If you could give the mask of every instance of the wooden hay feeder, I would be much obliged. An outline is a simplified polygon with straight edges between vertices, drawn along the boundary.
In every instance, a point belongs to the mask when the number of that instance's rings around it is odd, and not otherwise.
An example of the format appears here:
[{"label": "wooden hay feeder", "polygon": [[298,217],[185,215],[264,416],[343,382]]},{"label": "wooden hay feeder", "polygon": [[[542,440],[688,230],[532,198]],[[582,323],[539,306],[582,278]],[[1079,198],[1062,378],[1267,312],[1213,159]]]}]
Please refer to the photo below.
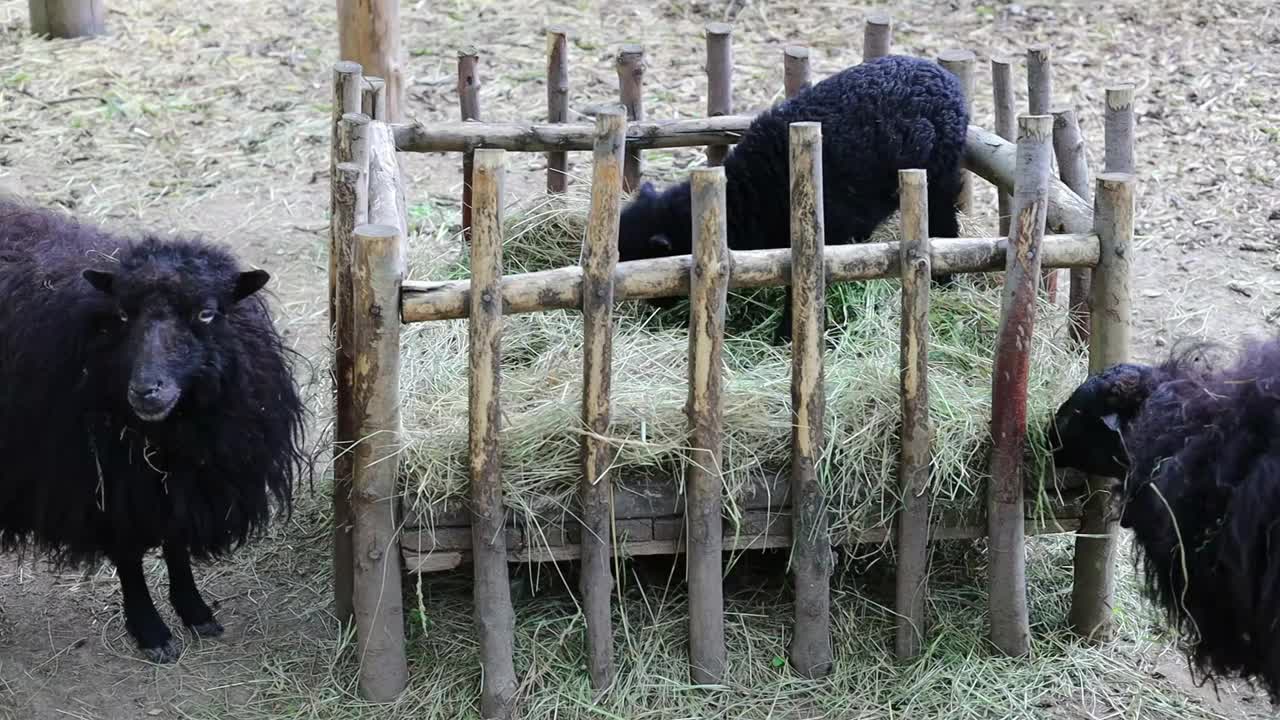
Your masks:
[{"label": "wooden hay feeder", "polygon": [[[406,684],[400,567],[423,573],[473,563],[483,677],[481,712],[486,717],[508,716],[517,682],[513,665],[514,617],[508,581],[508,562],[579,559],[592,686],[607,689],[614,672],[611,619],[611,555],[687,554],[691,680],[715,684],[724,670],[722,552],[737,548],[791,547],[796,603],[789,662],[801,676],[822,676],[832,667],[829,604],[831,552],[814,451],[822,445],[824,291],[830,284],[899,276],[902,282],[901,381],[903,425],[898,479],[905,498],[892,532],[897,560],[897,656],[917,655],[924,641],[928,541],[988,537],[990,636],[999,651],[1016,656],[1030,651],[1022,538],[1036,532],[1077,532],[1071,619],[1079,633],[1092,638],[1109,632],[1115,525],[1107,516],[1106,481],[1092,478],[1047,515],[1032,515],[1024,494],[1023,451],[1032,303],[1042,278],[1070,268],[1072,337],[1089,345],[1091,371],[1127,359],[1129,342],[1129,252],[1133,239],[1132,87],[1107,91],[1106,172],[1098,177],[1091,209],[1081,134],[1072,110],[1047,111],[1048,49],[1031,48],[1032,112],[1013,117],[1008,60],[992,59],[999,134],[970,126],[965,166],[1000,189],[1002,236],[982,238],[929,238],[923,170],[900,170],[901,242],[823,246],[821,127],[799,122],[790,126],[791,248],[731,253],[724,230],[724,171],[714,165],[692,171],[694,240],[692,255],[617,263],[616,240],[622,193],[638,183],[642,149],[705,146],[714,164],[752,118],[730,114],[728,27],[708,26],[709,118],[670,122],[643,122],[640,99],[644,50],[626,45],[617,57],[623,108],[598,112],[594,124],[565,124],[564,31],[549,31],[549,124],[481,123],[472,81],[458,84],[471,121],[427,125],[386,123],[383,83],[349,62],[335,65],[330,299],[335,346],[335,595],[339,617],[356,621],[363,696],[380,701],[395,698]],[[582,421],[600,436],[608,431],[613,305],[619,301],[686,295],[691,298],[687,411],[693,459],[685,469],[685,495],[666,477],[631,483],[619,493],[607,441],[584,435],[580,491],[569,519],[535,541],[507,517],[499,472],[500,369],[504,315],[580,309],[584,326]],[[1004,272],[1004,299],[993,376],[991,481],[984,515],[932,517],[923,486],[930,462],[927,374],[929,281],[931,274]],[[744,520],[730,528],[722,518],[720,358],[727,289],[785,286],[793,293],[792,395],[794,419],[791,467],[758,483],[743,499]],[[396,462],[386,455],[399,444],[399,335],[402,324],[468,318],[470,338],[470,489],[467,504],[433,514],[433,526],[400,529]],[[581,266],[503,276],[503,178],[509,152],[546,152],[549,192],[565,190],[565,152],[593,152],[590,212]],[[395,152],[465,153],[464,228],[470,239],[472,278],[448,283],[404,279],[405,205]],[[808,51],[790,46],[784,50],[784,81],[789,95],[809,84]],[[875,16],[867,23],[866,56],[887,53],[889,21]],[[974,54],[950,50],[938,59],[972,89]],[[463,81],[477,72],[475,54],[458,60]],[[1050,156],[1056,151],[1061,180],[1050,176]],[[854,540],[886,540],[886,531]]]}]

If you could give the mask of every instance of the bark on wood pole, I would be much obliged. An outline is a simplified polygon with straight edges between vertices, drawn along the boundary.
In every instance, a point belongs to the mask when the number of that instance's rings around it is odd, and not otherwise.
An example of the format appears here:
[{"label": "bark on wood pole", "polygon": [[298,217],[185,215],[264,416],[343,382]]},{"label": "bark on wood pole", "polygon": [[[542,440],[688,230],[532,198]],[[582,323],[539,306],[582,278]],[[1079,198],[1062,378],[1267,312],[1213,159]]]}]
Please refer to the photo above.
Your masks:
[{"label": "bark on wood pole", "polygon": [[399,261],[402,238],[398,228],[384,225],[361,225],[354,230],[354,263],[352,269],[352,299],[354,384],[352,398],[356,420],[355,437],[361,440],[354,446],[351,506],[353,525],[353,597],[360,664],[359,689],[362,698],[375,702],[390,702],[400,695],[408,683],[404,635],[399,540],[396,517],[398,463],[394,456],[399,446],[400,413],[399,384],[401,319],[398,311],[402,278]]},{"label": "bark on wood pole", "polygon": [[[725,23],[709,23],[706,27],[706,69],[708,81],[707,117],[715,117],[732,114],[732,74],[733,62],[732,39],[732,25]],[[729,145],[709,145],[706,150],[707,166],[720,166],[729,151]]]},{"label": "bark on wood pole", "polygon": [[[1015,105],[1012,81],[1011,60],[1006,56],[1001,55],[991,58],[995,132],[1002,138],[1011,142],[1016,141],[1015,128]],[[1007,237],[1009,232],[1012,197],[1010,192],[997,187],[999,220],[998,231],[1001,236]]]},{"label": "bark on wood pole", "polygon": [[791,45],[784,48],[784,91],[787,98],[792,98],[811,85],[810,52],[807,47]]},{"label": "bark on wood pole", "polygon": [[1104,173],[1135,173],[1134,148],[1135,139],[1134,86],[1128,82],[1106,89],[1106,109],[1104,117]]},{"label": "bark on wood pole", "polygon": [[350,244],[354,227],[360,170],[354,162],[339,172],[340,155],[351,151],[350,144],[340,148],[344,114],[358,112],[362,70],[358,62],[340,61],[334,64],[331,116],[330,208],[329,281],[329,325],[333,340],[334,415],[333,500],[334,517],[333,544],[334,612],[340,623],[347,624],[353,619],[350,502],[351,458],[345,451],[345,443],[351,442],[349,414],[343,410],[350,407],[349,346],[349,342],[339,332],[339,295],[350,297]]},{"label": "bark on wood pole", "polygon": [[1040,248],[1044,233],[1048,202],[1049,160],[1051,156],[1052,117],[1048,115],[1022,115],[1018,118],[1017,171],[1001,321],[998,333],[992,385],[992,469],[987,495],[989,550],[989,593],[991,641],[1001,653],[1016,657],[1030,652],[1030,634],[1026,595],[1024,543],[1023,451],[1026,431],[1027,382],[1030,360],[1030,341],[1034,334],[1035,296],[1041,267]]},{"label": "bark on wood pole", "polygon": [[[1076,113],[1073,109],[1063,108],[1054,111],[1054,152],[1058,163],[1060,179],[1074,192],[1087,202],[1090,198],[1086,146],[1079,125]],[[1069,319],[1068,332],[1073,343],[1088,344],[1090,321],[1088,302],[1091,275],[1091,268],[1075,268],[1070,271],[1070,284],[1068,309]]]},{"label": "bark on wood pole", "polygon": [[366,85],[362,94],[362,112],[372,119],[386,123],[391,122],[388,115],[389,111],[387,101],[386,83],[382,78],[375,76],[367,76],[364,78]]},{"label": "bark on wood pole", "polygon": [[692,265],[690,270],[689,371],[688,415],[691,455],[686,472],[686,519],[689,620],[689,656],[691,681],[697,684],[720,683],[725,665],[722,547],[722,441],[723,429],[722,362],[726,302],[732,259],[727,246],[726,183],[723,167],[696,168],[691,171],[692,231]]},{"label": "bark on wood pole", "polygon": [[[976,61],[976,55],[972,50],[958,49],[942,50],[938,57],[939,64],[957,77],[963,90],[966,110],[972,116],[973,97],[975,88],[975,77],[974,68]],[[969,171],[961,169],[961,187],[956,199],[956,207],[964,214],[971,215],[973,210],[973,177]]]},{"label": "bark on wood pole", "polygon": [[898,620],[895,648],[898,659],[909,660],[920,654],[927,632],[926,617],[929,535],[929,500],[927,490],[931,460],[930,425],[928,398],[929,289],[931,274],[926,170],[905,169],[899,171],[901,234],[901,270],[902,292],[900,360],[900,387],[903,419],[899,471],[899,485],[903,504],[897,515],[896,542],[896,609]]},{"label": "bark on wood pole", "polygon": [[367,75],[383,78],[387,86],[387,116],[391,122],[400,122],[404,100],[403,54],[400,36],[399,0],[337,0],[340,59],[360,63]]},{"label": "bark on wood pole", "polygon": [[[965,165],[972,171],[990,182],[999,186],[1013,188],[1015,181],[1015,145],[981,128],[971,125],[968,130],[964,154]],[[1049,231],[1055,233],[1091,233],[1093,228],[1093,208],[1055,177],[1049,177],[1049,205],[1047,221]]]},{"label": "bark on wood pole", "polygon": [[[555,124],[445,122],[425,125],[419,123],[394,125],[398,150],[408,152],[467,152],[483,147],[522,152],[539,152],[576,150],[591,151],[595,127],[588,123]],[[751,123],[752,116],[734,115],[717,118],[703,118],[684,120],[637,122],[628,124],[627,141],[629,150],[686,147],[714,144],[734,144]]]},{"label": "bark on wood pole", "polygon": [[475,615],[483,672],[480,703],[482,718],[510,718],[516,686],[513,656],[514,644],[514,616],[507,567],[507,551],[499,440],[501,415],[500,406],[501,341],[503,305],[501,292],[505,167],[505,150],[480,149],[475,152],[474,196],[475,202],[470,264],[474,290],[470,296],[469,442]]},{"label": "bark on wood pole", "polygon": [[[471,48],[458,52],[457,63],[457,83],[456,88],[459,96],[460,118],[463,122],[470,121],[478,121],[480,117],[479,93],[480,83],[478,72],[478,52]],[[467,147],[463,152],[462,227],[463,243],[469,243],[471,239],[471,230],[473,219],[473,195],[474,151]]]},{"label": "bark on wood pole", "polygon": [[812,678],[829,674],[833,662],[830,632],[830,578],[833,564],[825,499],[818,476],[824,445],[824,369],[825,291],[823,178],[821,124],[817,122],[794,122],[789,125],[789,142],[792,279],[792,378],[791,382],[792,426],[791,498],[793,535],[792,566],[795,599],[793,636],[787,650],[791,666],[800,676]]},{"label": "bark on wood pole", "polygon": [[863,45],[863,62],[888,55],[890,51],[892,39],[892,20],[890,14],[877,12],[868,15],[865,19]]},{"label": "bark on wood pole", "polygon": [[31,31],[34,35],[65,39],[98,36],[106,33],[106,13],[105,0],[29,0],[30,23]]},{"label": "bark on wood pole", "polygon": [[[1027,49],[1028,112],[1032,115],[1045,115],[1051,113],[1052,95],[1052,78],[1051,47],[1046,44],[1036,44]],[[1043,273],[1044,287],[1047,298],[1051,303],[1056,301],[1059,271],[1046,269]]]},{"label": "bark on wood pole", "polygon": [[618,258],[622,164],[625,145],[625,116],[620,110],[596,115],[597,138],[594,152],[590,207],[583,256],[582,309],[584,325],[583,388],[583,421],[588,433],[583,436],[582,453],[583,472],[580,490],[582,519],[581,538],[581,589],[587,633],[588,667],[593,689],[603,692],[613,680],[611,608],[612,576],[611,572],[613,508],[612,501],[612,448],[609,442],[613,317],[613,276]]},{"label": "bark on wood pole", "polygon": [[[617,55],[615,63],[619,84],[621,102],[626,111],[628,121],[636,121],[643,120],[643,89],[645,69],[645,55],[643,47],[637,44],[622,45]],[[624,172],[624,192],[631,193],[639,187],[643,169],[640,149],[629,146],[626,150]]]},{"label": "bark on wood pole", "polygon": [[[582,268],[575,266],[508,276],[503,279],[504,312],[508,315],[581,307],[582,297]],[[620,301],[689,295],[691,259],[688,255],[619,262],[613,278],[615,299]],[[828,283],[899,277],[900,262],[898,242],[825,246],[824,255]],[[468,318],[471,289],[468,280],[444,281],[405,281],[402,310],[406,323]],[[937,238],[931,241],[933,274],[999,272],[1005,269],[1006,247],[1005,237],[980,238]],[[735,252],[729,289],[785,286],[791,284],[790,248]],[[1098,239],[1091,233],[1046,236],[1042,248],[1042,267],[1092,267],[1098,260]]]},{"label": "bark on wood pole", "polygon": [[[1097,373],[1114,364],[1130,361],[1131,313],[1130,267],[1134,228],[1136,180],[1130,173],[1103,173],[1097,177],[1095,199],[1095,223],[1100,242],[1100,258],[1093,274],[1091,290],[1092,328],[1090,339],[1090,374]],[[1111,637],[1114,594],[1114,559],[1118,530],[1116,521],[1108,519],[1112,479],[1089,477],[1089,488],[1074,554],[1074,573],[1070,619],[1073,631],[1086,639],[1104,641]]]},{"label": "bark on wood pole", "polygon": [[[567,122],[569,105],[568,98],[569,92],[567,28],[556,25],[547,28],[547,92],[548,122],[555,124]],[[567,187],[567,153],[562,151],[547,152],[546,188],[548,193],[564,193]]]}]

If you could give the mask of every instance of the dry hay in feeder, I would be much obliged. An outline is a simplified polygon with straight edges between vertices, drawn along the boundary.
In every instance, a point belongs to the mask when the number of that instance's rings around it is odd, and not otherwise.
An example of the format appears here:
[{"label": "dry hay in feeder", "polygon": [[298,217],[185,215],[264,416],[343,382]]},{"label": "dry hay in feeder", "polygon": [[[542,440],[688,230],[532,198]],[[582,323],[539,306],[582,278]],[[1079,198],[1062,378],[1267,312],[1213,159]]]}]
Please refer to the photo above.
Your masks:
[{"label": "dry hay in feeder", "polygon": [[[846,534],[889,528],[898,505],[900,284],[896,279],[834,284],[828,288],[828,341],[825,358],[826,444],[821,476],[832,507],[831,534],[838,543]],[[502,342],[502,473],[506,504],[531,524],[569,505],[577,493],[581,467],[582,319],[576,310],[504,316]],[[932,290],[929,388],[935,460],[928,490],[938,511],[972,512],[983,507],[989,462],[992,361],[1000,315],[1001,287],[990,275],[959,275],[953,287]],[[616,304],[612,375],[612,428],[617,483],[662,472],[681,482],[689,432],[684,408],[687,397],[687,300],[661,311],[639,301]],[[403,340],[402,383],[404,446],[401,463],[407,506],[427,525],[436,511],[468,497],[468,333],[466,320],[424,322],[407,327]],[[790,466],[790,347],[773,347],[768,340],[781,310],[782,288],[729,291],[724,350],[724,474],[726,514],[735,516],[735,501],[752,482]],[[1042,422],[1086,375],[1087,355],[1067,344],[1065,309],[1039,300],[1028,390],[1027,482],[1033,487],[1050,462]],[[564,195],[540,197],[527,208],[512,207],[507,217],[503,267],[508,274],[577,264],[586,224],[587,188],[579,188]],[[410,278],[469,277],[464,261],[443,268],[411,250]],[[897,216],[884,224],[872,241],[896,241]],[[962,218],[962,234],[975,237],[989,233]]]}]

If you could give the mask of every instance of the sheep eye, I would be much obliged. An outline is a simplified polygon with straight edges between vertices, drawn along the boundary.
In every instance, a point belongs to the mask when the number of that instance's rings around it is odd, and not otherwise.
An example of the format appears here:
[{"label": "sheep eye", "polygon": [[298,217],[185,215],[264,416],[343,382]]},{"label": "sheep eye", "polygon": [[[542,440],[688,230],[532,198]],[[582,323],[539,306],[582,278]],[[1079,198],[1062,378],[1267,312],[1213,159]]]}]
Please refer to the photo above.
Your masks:
[{"label": "sheep eye", "polygon": [[216,312],[211,309],[204,309],[199,312],[197,316],[198,321],[204,324],[208,324],[212,322],[216,316]]},{"label": "sheep eye", "polygon": [[123,309],[118,309],[118,316],[121,322],[128,322],[129,318],[128,312]]}]

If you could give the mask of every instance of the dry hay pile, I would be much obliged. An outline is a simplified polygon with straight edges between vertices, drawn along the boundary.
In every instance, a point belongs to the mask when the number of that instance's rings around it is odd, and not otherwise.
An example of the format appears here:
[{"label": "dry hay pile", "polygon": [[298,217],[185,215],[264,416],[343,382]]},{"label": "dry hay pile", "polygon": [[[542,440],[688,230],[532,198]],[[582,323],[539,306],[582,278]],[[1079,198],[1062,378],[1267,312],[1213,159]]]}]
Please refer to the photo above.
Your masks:
[{"label": "dry hay pile", "polygon": [[[826,364],[826,444],[821,475],[833,509],[831,536],[889,527],[898,502],[900,285],[894,280],[834,284],[829,289]],[[502,472],[507,505],[535,524],[549,509],[568,508],[580,478],[582,355],[582,320],[575,310],[505,316],[502,343]],[[971,511],[982,507],[988,465],[992,361],[1000,311],[1001,287],[982,275],[961,275],[955,287],[934,291],[931,298],[930,397],[935,459],[930,492],[937,510]],[[615,469],[623,486],[632,478],[661,471],[679,479],[687,457],[687,299],[664,311],[630,300],[616,305],[612,389]],[[402,393],[405,445],[401,460],[407,499],[424,518],[467,495],[468,336],[465,319],[409,325],[403,341]],[[730,291],[724,361],[724,447],[726,512],[733,517],[733,504],[750,481],[788,467],[790,455],[790,349],[769,344],[784,289]],[[1040,300],[1028,390],[1028,477],[1031,484],[1048,465],[1043,422],[1086,374],[1087,356],[1066,344],[1064,309]],[[540,197],[531,207],[508,212],[504,263],[507,274],[577,264],[585,231],[587,188],[560,197]],[[415,278],[469,277],[464,261],[443,268],[414,251],[408,276]],[[875,241],[896,240],[896,217],[882,227]],[[964,227],[964,235],[988,234],[982,228]]]}]

